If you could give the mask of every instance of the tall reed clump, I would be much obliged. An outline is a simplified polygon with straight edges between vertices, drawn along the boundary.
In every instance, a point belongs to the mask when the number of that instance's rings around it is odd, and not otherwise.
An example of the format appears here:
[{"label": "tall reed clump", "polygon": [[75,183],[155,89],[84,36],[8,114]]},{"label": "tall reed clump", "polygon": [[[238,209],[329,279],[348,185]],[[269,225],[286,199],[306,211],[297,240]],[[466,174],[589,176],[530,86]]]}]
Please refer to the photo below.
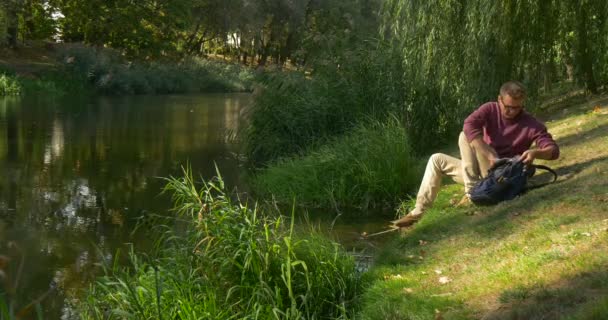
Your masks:
[{"label": "tall reed clump", "polygon": [[304,236],[295,234],[293,222],[287,225],[283,217],[272,217],[239,201],[234,202],[227,196],[221,179],[203,182],[201,188],[197,188],[190,172],[186,171],[184,178],[169,178],[166,190],[172,192],[177,211],[190,225],[185,235],[170,234],[161,241],[162,248],[155,259],[145,259],[131,253],[132,266],[125,268],[116,267],[91,288],[81,310],[84,319],[110,319],[127,317],[165,319],[346,319],[352,316],[360,285],[353,258],[346,254],[337,244],[317,236]]},{"label": "tall reed clump", "polygon": [[361,47],[346,53],[337,63],[315,66],[313,74],[309,76],[302,72],[270,74],[265,74],[260,81],[263,88],[250,109],[247,129],[242,133],[247,157],[252,167],[262,167],[280,158],[302,154],[312,147],[322,145],[336,136],[342,135],[369,119],[382,121],[390,114],[395,114],[404,125],[411,140],[413,151],[419,154],[426,152],[447,141],[461,123],[462,107],[448,96],[439,94],[440,90],[431,86],[424,86],[408,78],[401,55],[391,47],[378,43],[364,43]]},{"label": "tall reed clump", "polygon": [[394,116],[387,121],[372,120],[368,123],[360,125],[348,133],[320,147],[307,152],[303,156],[283,159],[258,172],[253,178],[253,190],[264,196],[272,196],[280,202],[288,202],[295,198],[299,204],[328,207],[354,207],[363,208],[385,204],[394,204],[402,197],[413,190],[419,181],[420,167],[413,154],[406,130]]},{"label": "tall reed clump", "polygon": [[179,63],[160,61],[156,62],[130,61],[117,52],[109,49],[99,49],[83,46],[68,46],[59,51],[59,59],[68,70],[82,78],[99,92],[105,94],[163,94],[213,92],[233,92],[250,91],[253,83],[253,72],[245,66],[209,61],[197,58],[191,58],[185,59]]},{"label": "tall reed clump", "polygon": [[13,76],[10,76],[6,74],[0,74],[0,96],[20,95],[22,91],[22,87],[18,80]]}]

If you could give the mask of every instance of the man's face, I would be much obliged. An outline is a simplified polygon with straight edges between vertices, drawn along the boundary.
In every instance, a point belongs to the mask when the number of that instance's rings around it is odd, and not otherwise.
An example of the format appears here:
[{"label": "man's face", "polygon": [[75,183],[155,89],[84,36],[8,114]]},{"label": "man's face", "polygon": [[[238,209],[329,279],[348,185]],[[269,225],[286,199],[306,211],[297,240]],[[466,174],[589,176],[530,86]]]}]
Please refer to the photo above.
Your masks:
[{"label": "man's face", "polygon": [[518,99],[514,98],[507,94],[508,95],[499,95],[498,100],[501,111],[504,118],[509,119],[513,119],[519,115],[522,111],[524,107],[524,102],[525,98],[520,98]]}]

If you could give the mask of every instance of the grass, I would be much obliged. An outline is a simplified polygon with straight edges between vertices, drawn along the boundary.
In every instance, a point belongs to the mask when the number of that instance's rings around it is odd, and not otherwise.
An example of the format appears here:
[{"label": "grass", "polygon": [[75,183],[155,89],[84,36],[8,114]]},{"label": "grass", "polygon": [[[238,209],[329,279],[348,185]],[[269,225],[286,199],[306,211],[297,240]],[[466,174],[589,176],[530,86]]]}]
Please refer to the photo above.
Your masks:
[{"label": "grass", "polygon": [[190,173],[186,170],[184,178],[168,178],[167,190],[173,193],[177,211],[188,227],[185,235],[179,235],[171,231],[171,227],[160,225],[160,229],[165,230],[158,244],[158,251],[147,257],[130,253],[131,265],[127,267],[107,266],[107,275],[91,287],[88,295],[81,305],[82,319],[120,319],[124,318],[169,319],[344,319],[352,317],[356,299],[361,286],[353,258],[347,255],[337,244],[317,235],[302,235],[294,231],[293,218],[289,224],[284,217],[268,215],[239,201],[234,202],[225,194],[222,179],[204,182],[198,189]]},{"label": "grass", "polygon": [[542,108],[549,115],[547,124],[561,148],[562,155],[559,160],[545,163],[558,171],[560,177],[557,183],[530,192],[520,198],[491,207],[454,208],[449,200],[459,198],[463,191],[461,186],[449,185],[441,191],[437,203],[413,229],[396,238],[378,254],[375,268],[368,274],[374,284],[363,295],[362,319],[521,319],[598,319],[605,315],[608,295],[608,257],[604,254],[608,248],[608,135],[608,97],[604,95],[589,97],[572,96]]},{"label": "grass", "polygon": [[272,198],[279,202],[288,204],[294,200],[300,205],[332,208],[355,207],[361,209],[389,204],[393,207],[398,201],[398,197],[411,192],[419,181],[419,162],[415,159],[407,137],[406,130],[395,117],[381,123],[373,120],[364,125],[359,126],[350,132],[321,147],[306,153],[304,156],[281,160],[265,169],[259,170],[252,180],[252,187],[261,198]]}]

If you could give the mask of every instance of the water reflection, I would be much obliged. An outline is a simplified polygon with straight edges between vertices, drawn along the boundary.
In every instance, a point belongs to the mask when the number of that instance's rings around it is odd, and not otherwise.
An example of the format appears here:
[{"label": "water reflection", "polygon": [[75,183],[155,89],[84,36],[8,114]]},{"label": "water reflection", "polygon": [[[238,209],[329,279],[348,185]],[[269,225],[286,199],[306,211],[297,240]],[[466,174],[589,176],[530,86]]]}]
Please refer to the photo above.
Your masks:
[{"label": "water reflection", "polygon": [[152,240],[145,237],[145,229],[135,240],[129,237],[136,218],[147,212],[166,213],[169,205],[168,197],[158,195],[164,183],[158,177],[180,174],[180,166],[188,163],[205,178],[215,175],[214,162],[218,165],[228,185],[240,185],[241,173],[233,155],[239,152],[232,138],[239,125],[243,108],[250,100],[249,95],[206,95],[202,96],[156,96],[49,101],[41,97],[22,99],[10,98],[0,99],[0,193],[0,254],[12,258],[5,270],[14,275],[22,260],[24,265],[16,292],[10,297],[19,309],[52,289],[52,293],[44,300],[45,315],[49,318],[69,318],[70,310],[64,301],[78,297],[77,292],[99,273],[100,263],[111,260],[115,251],[131,241],[145,248]]}]

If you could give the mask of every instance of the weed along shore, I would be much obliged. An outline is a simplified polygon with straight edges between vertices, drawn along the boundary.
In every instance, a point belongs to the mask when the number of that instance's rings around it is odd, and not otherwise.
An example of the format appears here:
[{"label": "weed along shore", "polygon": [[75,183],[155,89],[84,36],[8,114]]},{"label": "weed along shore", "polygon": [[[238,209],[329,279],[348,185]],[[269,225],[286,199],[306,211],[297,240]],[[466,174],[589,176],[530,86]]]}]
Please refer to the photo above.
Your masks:
[{"label": "weed along shore", "polygon": [[[222,178],[205,182],[198,190],[189,171],[184,171],[184,178],[170,178],[165,190],[171,193],[176,206],[175,211],[191,225],[181,237],[166,231],[158,242],[161,247],[156,260],[143,259],[134,254],[130,255],[131,267],[108,270],[108,276],[94,286],[83,308],[83,319],[99,319],[108,309],[119,315],[135,314],[144,318],[180,318],[193,319],[202,317],[212,319],[250,318],[322,318],[333,319],[354,317],[354,305],[362,289],[361,275],[356,272],[354,259],[337,244],[313,234],[299,234],[295,232],[293,219],[272,216],[255,206],[251,207],[239,202],[233,203],[225,193]],[[157,225],[162,229],[168,226]]]}]

